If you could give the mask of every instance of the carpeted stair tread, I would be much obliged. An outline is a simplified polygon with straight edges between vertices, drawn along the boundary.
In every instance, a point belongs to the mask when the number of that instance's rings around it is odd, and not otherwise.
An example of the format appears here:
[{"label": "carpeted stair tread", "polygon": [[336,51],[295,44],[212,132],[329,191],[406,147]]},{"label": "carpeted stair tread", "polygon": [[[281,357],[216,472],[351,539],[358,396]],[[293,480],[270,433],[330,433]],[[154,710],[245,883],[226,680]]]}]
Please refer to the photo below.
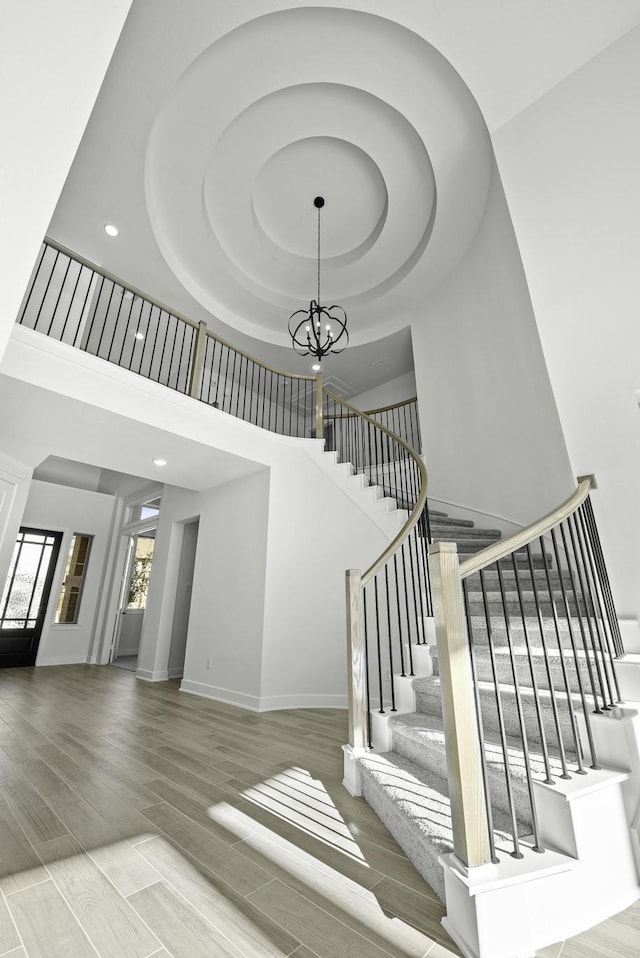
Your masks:
[{"label": "carpeted stair tread", "polygon": [[431,530],[433,535],[434,541],[441,541],[450,538],[454,541],[458,541],[461,538],[472,538],[476,537],[497,540],[501,538],[502,534],[500,530],[492,529],[477,528],[471,525],[463,527],[451,524],[447,523],[439,524],[435,523],[431,524]]},{"label": "carpeted stair tread", "polygon": [[[442,717],[415,712],[394,716],[391,720],[393,749],[423,768],[446,777],[446,757]],[[516,806],[519,811],[518,820],[527,827],[531,826],[530,812],[526,788],[526,773],[522,748],[520,740],[513,736],[506,736],[507,757],[515,791],[521,792],[516,797]],[[484,743],[486,764],[491,788],[494,793],[503,788],[505,762],[503,749],[496,731],[485,730]],[[533,777],[543,781],[546,777],[546,768],[542,753],[533,746],[530,750],[530,766]],[[560,758],[550,755],[549,760],[552,776],[559,776],[563,770]],[[566,755],[571,770],[576,768],[575,756],[573,752]],[[506,810],[506,793],[500,805]]]},{"label": "carpeted stair tread", "polygon": [[370,755],[360,760],[363,796],[378,815],[422,876],[444,902],[444,883],[442,869],[438,862],[438,856],[454,851],[447,779],[429,773],[404,757],[394,752]]},{"label": "carpeted stair tread", "polygon": [[[442,869],[438,862],[438,856],[454,851],[447,779],[425,770],[395,751],[367,756],[360,760],[363,796],[389,830],[418,871],[443,901],[445,896]],[[497,808],[493,817],[497,841],[508,841],[509,819]]]},{"label": "carpeted stair tread", "polygon": [[[541,743],[540,719],[549,750],[553,754],[558,754],[559,748],[555,719],[551,704],[551,692],[541,688],[537,692],[540,705],[540,718],[537,711],[531,687],[519,686],[520,700],[528,743]],[[413,679],[413,685],[416,701],[416,711],[430,715],[441,714],[440,676]],[[503,720],[507,734],[517,737],[521,736],[521,729],[515,687],[507,683],[500,683],[500,699]],[[499,721],[496,703],[495,687],[492,682],[478,680],[477,685],[485,733],[498,731]],[[555,699],[557,716],[563,742],[567,745],[573,742],[571,713],[568,696],[556,690]],[[571,701],[574,713],[580,711],[582,702],[579,694],[571,693]]]},{"label": "carpeted stair tread", "polygon": [[434,514],[433,512],[429,512],[429,522],[432,527],[443,525],[464,528],[475,528],[475,523],[471,520],[453,518],[444,514]]},{"label": "carpeted stair tread", "polygon": [[[566,691],[565,676],[570,689],[575,692],[579,691],[576,663],[572,649],[563,648],[563,653],[547,639],[547,655],[540,646],[532,646],[529,653],[525,646],[516,646],[513,650],[516,663],[516,670],[521,684],[531,685],[530,659],[533,666],[535,677],[539,688],[549,689],[549,672],[553,688],[558,692]],[[474,663],[476,676],[480,681],[493,682],[493,668],[489,646],[475,644],[474,649]],[[495,645],[493,649],[497,675],[499,682],[509,684],[513,678],[510,653],[508,645]],[[439,655],[437,646],[432,646],[430,652],[434,674],[439,674]],[[580,668],[580,677],[585,680],[586,654],[578,649],[577,657]]]}]

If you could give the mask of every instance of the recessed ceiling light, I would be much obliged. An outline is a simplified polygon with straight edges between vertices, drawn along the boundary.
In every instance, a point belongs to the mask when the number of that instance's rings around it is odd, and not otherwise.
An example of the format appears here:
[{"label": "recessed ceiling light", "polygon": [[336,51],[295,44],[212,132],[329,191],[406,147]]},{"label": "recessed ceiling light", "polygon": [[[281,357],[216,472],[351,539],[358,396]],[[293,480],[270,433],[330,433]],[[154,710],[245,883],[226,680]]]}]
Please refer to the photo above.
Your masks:
[{"label": "recessed ceiling light", "polygon": [[167,464],[167,460],[160,458],[158,458],[153,460],[153,464],[160,467],[168,465]]},{"label": "recessed ceiling light", "polygon": [[314,363],[311,368],[312,368],[312,371],[317,372],[321,370],[321,365],[318,363]]},{"label": "recessed ceiling light", "polygon": [[138,331],[134,333],[136,340],[144,340],[145,336],[143,332]]},{"label": "recessed ceiling light", "polygon": [[118,236],[119,232],[118,228],[114,225],[110,224],[107,224],[103,227],[108,236],[114,237]]}]

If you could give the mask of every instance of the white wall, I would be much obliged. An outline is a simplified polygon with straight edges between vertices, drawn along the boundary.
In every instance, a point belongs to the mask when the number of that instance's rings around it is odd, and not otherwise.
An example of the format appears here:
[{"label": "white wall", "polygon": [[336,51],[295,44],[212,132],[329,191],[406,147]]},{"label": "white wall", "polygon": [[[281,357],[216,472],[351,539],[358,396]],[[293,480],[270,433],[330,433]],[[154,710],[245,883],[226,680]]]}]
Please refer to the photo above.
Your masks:
[{"label": "white wall", "polygon": [[345,589],[345,570],[349,568],[364,570],[386,549],[390,539],[309,458],[291,450],[271,471],[260,708],[264,709],[308,706],[345,708],[347,704],[347,667]]},{"label": "white wall", "polygon": [[2,268],[0,287],[0,357],[3,352],[40,247],[130,6],[132,0],[111,0],[88,4],[85,0],[22,0],[3,6],[0,40],[0,112],[5,143],[11,145],[0,152],[0,207],[5,228],[0,236],[0,261]]},{"label": "white wall", "polygon": [[[259,708],[261,687],[261,657],[265,640],[264,627],[265,582],[267,555],[267,532],[269,517],[269,469],[215,488],[202,494],[199,532],[182,688],[251,708]],[[211,669],[206,667],[210,657]]]},{"label": "white wall", "polygon": [[195,520],[184,524],[174,612],[168,666],[169,677],[183,676],[193,583],[199,523]]},{"label": "white wall", "polygon": [[574,472],[596,474],[600,487],[591,499],[599,522],[619,613],[637,618],[640,613],[640,562],[637,555],[640,536],[640,414],[633,394],[640,386],[640,125],[638,121],[638,92],[640,88],[640,28],[635,28],[494,134],[496,153],[524,263],[535,312]]},{"label": "white wall", "polygon": [[4,588],[17,536],[20,526],[29,490],[32,472],[31,467],[0,452],[0,596]]},{"label": "white wall", "polygon": [[426,304],[424,315],[411,325],[423,444],[429,476],[429,496],[525,524],[557,505],[575,486],[539,339],[523,269],[499,177],[495,167],[482,223],[464,260]]},{"label": "white wall", "polygon": [[155,680],[167,678],[174,612],[175,608],[184,526],[184,521],[198,517],[200,506],[200,494],[165,484],[162,496],[161,507],[157,525],[153,560],[141,637],[137,673],[140,678]]},{"label": "white wall", "polygon": [[381,384],[374,388],[349,398],[349,403],[361,411],[365,411],[391,405],[416,396],[416,381],[415,372],[411,371],[400,376]]},{"label": "white wall", "polygon": [[[63,537],[35,665],[48,665],[86,662],[95,624],[96,614],[104,577],[104,566],[114,502],[114,497],[33,479],[21,524],[53,531],[63,531]],[[72,536],[74,532],[92,535],[93,539],[77,624],[55,624],[54,619]]]}]

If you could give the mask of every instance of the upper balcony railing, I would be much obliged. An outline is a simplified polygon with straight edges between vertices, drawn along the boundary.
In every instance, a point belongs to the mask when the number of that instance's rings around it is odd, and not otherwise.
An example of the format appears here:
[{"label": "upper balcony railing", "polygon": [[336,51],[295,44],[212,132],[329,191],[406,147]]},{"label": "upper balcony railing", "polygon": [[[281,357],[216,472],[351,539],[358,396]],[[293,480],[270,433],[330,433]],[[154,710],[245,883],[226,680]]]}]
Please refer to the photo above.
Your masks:
[{"label": "upper balcony railing", "polygon": [[115,364],[265,429],[295,437],[322,436],[322,422],[316,422],[317,411],[323,410],[316,396],[321,380],[312,375],[296,374],[279,370],[250,356],[209,331],[206,324],[192,321],[82,258],[47,239],[43,244],[18,315],[19,324]]}]

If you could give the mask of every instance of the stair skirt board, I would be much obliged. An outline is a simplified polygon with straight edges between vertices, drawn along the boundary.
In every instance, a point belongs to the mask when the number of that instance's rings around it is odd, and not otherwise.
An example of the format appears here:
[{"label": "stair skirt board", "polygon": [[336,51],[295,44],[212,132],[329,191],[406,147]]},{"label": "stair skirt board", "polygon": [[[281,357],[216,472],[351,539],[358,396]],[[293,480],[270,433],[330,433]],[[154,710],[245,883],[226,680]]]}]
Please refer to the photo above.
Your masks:
[{"label": "stair skirt board", "polygon": [[[640,897],[640,714],[630,707],[592,716],[592,729],[602,770],[576,776],[578,747],[588,768],[590,761],[569,628],[563,624],[558,637],[554,629],[553,604],[561,604],[571,582],[551,568],[548,577],[538,557],[531,575],[526,553],[518,554],[518,578],[508,562],[501,564],[516,660],[516,677],[508,654],[506,626],[492,627],[492,640],[506,731],[506,757],[498,732],[494,680],[478,574],[467,579],[475,662],[484,724],[484,748],[499,864],[466,870],[454,855],[436,646],[422,646],[421,676],[395,679],[397,712],[372,713],[373,751],[345,750],[345,783],[353,794],[362,794],[448,910],[443,924],[464,955],[472,958],[525,958],[544,946],[574,935],[625,908]],[[433,539],[458,542],[460,553],[475,552],[501,536],[497,529],[477,529],[469,518],[455,519],[430,511]],[[548,850],[541,854],[531,850],[532,820],[527,775],[519,732],[514,682],[518,687],[525,721],[541,842]],[[640,655],[616,661],[616,671],[627,689],[640,690]],[[511,818],[504,778],[505,760],[509,767],[522,861],[512,858]],[[490,609],[503,600],[496,570],[485,573]],[[570,779],[562,779],[556,724],[560,726]],[[586,613],[584,602],[569,595],[570,616]],[[541,604],[541,626],[549,637],[546,655],[542,647],[536,600]],[[539,714],[534,700],[531,667],[542,706]],[[533,666],[529,666],[524,639],[532,644]],[[547,741],[549,768],[545,764],[540,741]],[[551,687],[555,693],[555,716],[551,704]],[[549,770],[553,784],[543,783]],[[521,613],[528,617],[526,635]],[[573,736],[577,725],[579,745]]]}]

